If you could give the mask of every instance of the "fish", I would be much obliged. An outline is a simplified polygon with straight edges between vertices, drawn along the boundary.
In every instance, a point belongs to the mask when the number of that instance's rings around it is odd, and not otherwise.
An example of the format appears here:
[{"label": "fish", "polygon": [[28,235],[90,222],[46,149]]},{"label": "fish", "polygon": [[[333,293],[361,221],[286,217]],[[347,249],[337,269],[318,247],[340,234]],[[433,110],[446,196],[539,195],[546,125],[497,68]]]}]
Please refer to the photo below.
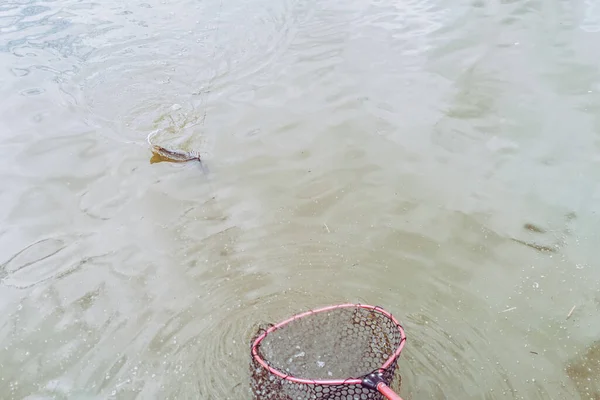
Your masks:
[{"label": "fish", "polygon": [[541,252],[548,252],[555,253],[559,250],[555,247],[541,245],[534,243],[526,242],[518,239],[512,238],[511,239],[511,240],[534,249]]},{"label": "fish", "polygon": [[546,231],[545,229],[531,223],[525,223],[523,227],[528,230],[537,233],[545,233]]},{"label": "fish", "polygon": [[151,149],[153,153],[153,156],[150,163],[165,161],[172,162],[187,162],[196,160],[201,162],[201,158],[200,154],[196,151],[187,151],[171,149],[158,145],[151,145]]},{"label": "fish", "polygon": [[186,151],[174,149],[167,148],[167,147],[155,144],[152,143],[151,138],[157,133],[156,131],[150,133],[147,138],[147,141],[153,154],[153,155],[150,161],[151,163],[162,162],[182,162],[197,161],[201,162],[201,157],[199,151]]}]

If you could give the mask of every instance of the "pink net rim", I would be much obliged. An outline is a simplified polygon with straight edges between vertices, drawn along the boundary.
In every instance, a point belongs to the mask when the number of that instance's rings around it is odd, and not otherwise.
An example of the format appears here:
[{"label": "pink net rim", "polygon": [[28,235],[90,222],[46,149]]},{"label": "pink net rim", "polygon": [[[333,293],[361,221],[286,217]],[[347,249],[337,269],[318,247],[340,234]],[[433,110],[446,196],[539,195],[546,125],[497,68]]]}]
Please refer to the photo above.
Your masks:
[{"label": "pink net rim", "polygon": [[332,305],[300,313],[293,316],[272,326],[256,338],[252,346],[252,356],[256,361],[271,373],[285,380],[302,384],[325,385],[332,385],[353,384],[357,385],[362,383],[362,379],[354,378],[331,380],[314,380],[294,377],[284,373],[270,366],[258,353],[258,347],[264,338],[269,334],[296,320],[315,314],[329,311],[341,308],[361,308],[378,312],[391,320],[397,326],[401,338],[399,346],[380,368],[380,370],[385,370],[399,357],[406,342],[406,337],[404,329],[397,319],[389,312],[378,306],[348,303],[346,304]]}]

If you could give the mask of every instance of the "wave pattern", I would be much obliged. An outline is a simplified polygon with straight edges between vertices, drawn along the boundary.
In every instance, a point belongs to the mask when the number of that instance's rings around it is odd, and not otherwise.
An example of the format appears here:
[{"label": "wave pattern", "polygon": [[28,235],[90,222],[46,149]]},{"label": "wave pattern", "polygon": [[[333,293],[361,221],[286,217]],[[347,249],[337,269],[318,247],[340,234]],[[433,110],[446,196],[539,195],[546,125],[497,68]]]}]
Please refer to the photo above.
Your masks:
[{"label": "wave pattern", "polygon": [[[521,1],[260,0],[8,1],[0,4],[0,88],[4,94],[0,107],[0,324],[0,392],[3,399],[48,398],[124,399],[167,398],[249,398],[249,340],[258,328],[308,308],[349,301],[381,305],[398,316],[407,330],[408,342],[400,362],[404,398],[568,398],[597,396],[596,345],[588,339],[598,330],[595,252],[598,242],[597,187],[599,84],[589,3],[580,22],[577,9],[559,2]],[[146,137],[152,131],[158,140],[200,152],[209,173],[193,164],[150,163]]]}]

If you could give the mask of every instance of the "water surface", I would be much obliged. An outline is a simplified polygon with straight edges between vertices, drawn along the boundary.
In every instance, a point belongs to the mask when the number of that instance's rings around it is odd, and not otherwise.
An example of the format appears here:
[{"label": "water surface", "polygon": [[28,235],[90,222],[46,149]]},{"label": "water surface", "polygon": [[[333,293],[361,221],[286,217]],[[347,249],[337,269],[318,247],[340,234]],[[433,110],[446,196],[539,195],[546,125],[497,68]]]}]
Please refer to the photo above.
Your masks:
[{"label": "water surface", "polygon": [[[404,399],[592,399],[600,397],[600,273],[596,264],[600,203],[600,4],[594,0],[566,1],[331,0],[169,1],[4,1],[0,6],[0,176],[0,397],[4,399],[249,399],[249,341],[258,326],[313,307],[348,301],[381,305],[401,319],[409,338],[400,363]],[[146,138],[152,131],[163,145],[200,152],[206,165],[153,163]]]}]

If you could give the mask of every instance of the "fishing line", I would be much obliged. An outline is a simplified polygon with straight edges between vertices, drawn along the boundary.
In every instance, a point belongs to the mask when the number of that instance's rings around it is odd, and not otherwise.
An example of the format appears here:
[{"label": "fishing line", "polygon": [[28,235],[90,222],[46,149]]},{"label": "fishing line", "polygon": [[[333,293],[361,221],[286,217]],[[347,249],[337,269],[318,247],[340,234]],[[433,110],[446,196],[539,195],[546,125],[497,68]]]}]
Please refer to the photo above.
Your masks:
[{"label": "fishing line", "polygon": [[[216,59],[216,54],[218,46],[219,40],[219,30],[223,1],[219,0],[219,8],[217,14],[216,20],[215,37],[215,45],[213,51],[212,61],[214,66]],[[206,97],[203,100],[202,94],[204,93],[209,94],[212,86],[218,74],[219,69],[217,65],[213,75],[209,80],[207,86],[207,91],[201,91],[201,106],[202,106]],[[204,110],[202,120],[202,126],[204,127],[207,115],[207,108],[205,103],[204,105]]]}]

